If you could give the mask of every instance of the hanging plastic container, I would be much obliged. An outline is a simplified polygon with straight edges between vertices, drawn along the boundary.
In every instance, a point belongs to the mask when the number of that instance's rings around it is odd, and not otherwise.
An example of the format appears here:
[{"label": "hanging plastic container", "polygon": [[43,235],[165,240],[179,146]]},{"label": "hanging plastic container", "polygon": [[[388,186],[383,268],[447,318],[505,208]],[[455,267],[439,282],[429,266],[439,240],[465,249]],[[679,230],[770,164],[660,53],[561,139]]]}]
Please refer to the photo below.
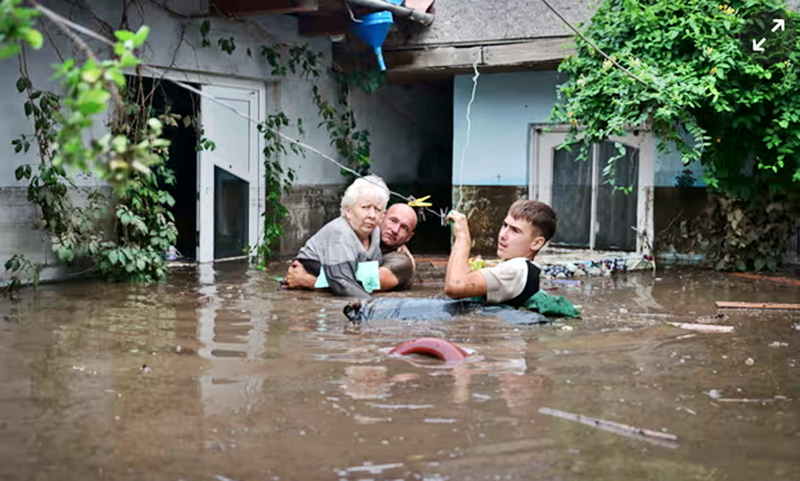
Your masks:
[{"label": "hanging plastic container", "polygon": [[373,48],[379,66],[381,71],[385,71],[386,67],[382,53],[382,45],[393,23],[393,16],[391,12],[387,11],[381,11],[365,15],[359,18],[360,22],[355,22],[353,27],[354,33],[368,45]]}]

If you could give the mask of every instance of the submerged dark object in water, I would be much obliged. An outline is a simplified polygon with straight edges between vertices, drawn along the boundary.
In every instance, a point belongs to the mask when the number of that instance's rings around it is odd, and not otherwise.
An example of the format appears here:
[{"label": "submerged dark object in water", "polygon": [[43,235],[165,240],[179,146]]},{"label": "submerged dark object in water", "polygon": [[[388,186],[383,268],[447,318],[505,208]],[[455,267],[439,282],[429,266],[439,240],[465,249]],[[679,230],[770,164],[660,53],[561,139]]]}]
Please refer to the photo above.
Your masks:
[{"label": "submerged dark object in water", "polygon": [[414,354],[422,354],[438,358],[448,363],[463,361],[470,354],[457,345],[446,340],[435,338],[420,338],[411,341],[407,341],[400,344],[390,351],[391,354],[405,355]]},{"label": "submerged dark object in water", "polygon": [[438,321],[450,320],[455,317],[475,313],[496,317],[514,324],[538,324],[550,322],[548,318],[538,312],[516,309],[512,307],[503,305],[487,305],[482,302],[470,300],[458,300],[427,298],[376,298],[365,302],[358,302],[347,305],[344,309],[344,313],[350,321],[354,323],[380,319],[403,320]]}]

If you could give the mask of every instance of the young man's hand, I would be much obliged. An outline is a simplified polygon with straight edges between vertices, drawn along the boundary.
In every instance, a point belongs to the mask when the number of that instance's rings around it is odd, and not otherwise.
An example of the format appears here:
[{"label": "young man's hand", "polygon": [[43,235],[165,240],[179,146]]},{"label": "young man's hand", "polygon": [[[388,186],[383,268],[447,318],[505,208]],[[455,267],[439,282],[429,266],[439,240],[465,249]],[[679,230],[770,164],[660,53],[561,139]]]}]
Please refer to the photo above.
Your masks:
[{"label": "young man's hand", "polygon": [[285,282],[287,287],[291,289],[313,289],[317,279],[316,277],[306,271],[303,266],[298,260],[294,260],[289,267],[285,276]]},{"label": "young man's hand", "polygon": [[446,219],[453,222],[452,227],[453,232],[454,236],[458,237],[466,235],[469,235],[469,230],[468,226],[467,217],[463,214],[457,211],[450,211],[447,216]]}]

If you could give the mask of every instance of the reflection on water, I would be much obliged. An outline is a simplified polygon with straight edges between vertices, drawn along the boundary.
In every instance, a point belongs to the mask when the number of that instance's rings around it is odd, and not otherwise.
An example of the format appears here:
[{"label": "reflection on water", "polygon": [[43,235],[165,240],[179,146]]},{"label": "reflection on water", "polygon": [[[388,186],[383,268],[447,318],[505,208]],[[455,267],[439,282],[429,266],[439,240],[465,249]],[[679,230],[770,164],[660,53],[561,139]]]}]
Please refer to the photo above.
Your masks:
[{"label": "reflection on water", "polygon": [[[594,279],[574,285],[548,285],[584,308],[584,319],[548,326],[514,326],[480,315],[447,322],[401,322],[382,320],[366,323],[359,332],[345,332],[344,300],[314,293],[279,291],[271,275],[234,263],[177,270],[169,283],[149,286],[90,282],[45,286],[37,293],[27,292],[20,303],[0,305],[5,320],[0,328],[0,479],[674,479],[799,479],[800,470],[796,452],[800,444],[800,361],[798,313],[731,313],[723,322],[736,327],[730,334],[687,333],[665,322],[714,321],[713,301],[738,299],[744,291],[752,301],[796,302],[797,290],[718,274],[679,272]],[[436,359],[390,357],[385,351],[404,340],[430,336],[445,338],[475,352],[463,364],[443,367]],[[666,446],[542,413],[564,412],[675,435],[678,441]]]}]

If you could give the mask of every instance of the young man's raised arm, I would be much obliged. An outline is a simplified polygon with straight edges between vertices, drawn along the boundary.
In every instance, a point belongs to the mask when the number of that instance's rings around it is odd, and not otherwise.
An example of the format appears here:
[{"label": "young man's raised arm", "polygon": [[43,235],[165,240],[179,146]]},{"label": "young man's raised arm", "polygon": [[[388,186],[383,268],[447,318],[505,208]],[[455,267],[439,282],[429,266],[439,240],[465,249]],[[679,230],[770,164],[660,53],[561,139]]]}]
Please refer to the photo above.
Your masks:
[{"label": "young man's raised arm", "polygon": [[488,288],[486,281],[480,272],[472,270],[469,264],[469,258],[471,247],[471,239],[466,216],[456,211],[451,211],[446,218],[453,222],[454,243],[448,260],[445,285],[445,294],[452,298],[457,299],[480,296],[486,296]]}]

